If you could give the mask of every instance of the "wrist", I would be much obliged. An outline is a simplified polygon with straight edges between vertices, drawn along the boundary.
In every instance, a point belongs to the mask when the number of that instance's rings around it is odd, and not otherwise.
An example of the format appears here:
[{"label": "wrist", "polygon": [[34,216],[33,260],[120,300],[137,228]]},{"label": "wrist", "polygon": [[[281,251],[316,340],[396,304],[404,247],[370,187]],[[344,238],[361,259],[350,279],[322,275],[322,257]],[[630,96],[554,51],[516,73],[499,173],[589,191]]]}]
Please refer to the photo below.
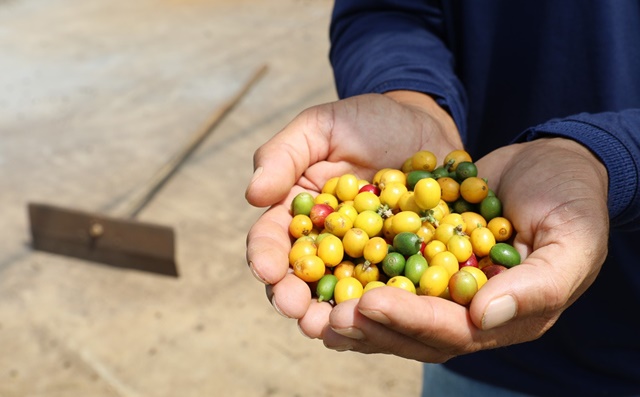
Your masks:
[{"label": "wrist", "polygon": [[455,148],[462,149],[463,145],[458,129],[451,115],[438,104],[434,98],[427,94],[415,91],[403,90],[387,91],[383,95],[402,105],[424,113],[435,123],[437,127],[444,135],[451,146]]}]

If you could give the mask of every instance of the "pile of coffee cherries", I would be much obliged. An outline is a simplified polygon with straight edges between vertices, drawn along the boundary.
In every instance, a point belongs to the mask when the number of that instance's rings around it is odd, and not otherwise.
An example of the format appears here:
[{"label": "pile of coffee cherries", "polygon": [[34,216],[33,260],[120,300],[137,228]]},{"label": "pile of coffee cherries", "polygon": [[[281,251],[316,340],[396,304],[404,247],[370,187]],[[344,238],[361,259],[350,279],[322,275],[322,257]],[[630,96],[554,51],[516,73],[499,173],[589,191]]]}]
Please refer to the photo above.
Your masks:
[{"label": "pile of coffee cherries", "polygon": [[302,191],[293,200],[291,206],[292,219],[289,228],[292,244],[288,259],[295,275],[309,284],[317,299],[335,304],[360,297],[371,289],[384,286],[397,287],[416,294],[441,297],[468,306],[478,290],[492,277],[520,263],[520,256],[511,243],[514,233],[512,223],[502,215],[502,203],[481,177],[469,154],[463,150],[451,151],[439,165],[435,154],[423,149],[406,160],[401,169],[386,168],[378,171],[371,181],[359,179],[356,175],[346,174],[329,179],[317,196]]}]

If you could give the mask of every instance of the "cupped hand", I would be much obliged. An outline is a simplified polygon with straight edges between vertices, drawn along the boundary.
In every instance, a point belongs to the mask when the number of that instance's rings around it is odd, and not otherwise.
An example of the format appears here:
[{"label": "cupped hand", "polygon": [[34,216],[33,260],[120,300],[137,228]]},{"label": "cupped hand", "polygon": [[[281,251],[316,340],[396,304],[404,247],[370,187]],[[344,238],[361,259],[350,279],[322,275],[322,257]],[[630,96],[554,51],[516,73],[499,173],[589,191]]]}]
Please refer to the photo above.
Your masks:
[{"label": "cupped hand", "polygon": [[585,148],[573,141],[560,138],[552,138],[508,146],[495,151],[478,161],[479,175],[487,177],[491,186],[503,202],[505,216],[512,221],[517,232],[514,243],[524,259],[522,263],[490,279],[476,295],[468,308],[441,298],[417,296],[392,287],[376,288],[359,299],[337,305],[330,313],[330,325],[324,328],[321,335],[327,347],[338,350],[351,350],[367,353],[386,353],[427,362],[443,362],[455,356],[486,349],[534,340],[544,334],[560,316],[594,281],[606,256],[608,238],[607,175],[604,166]]},{"label": "cupped hand", "polygon": [[270,207],[253,225],[247,236],[247,260],[254,276],[267,285],[267,293],[277,311],[288,317],[300,319],[300,327],[307,335],[318,337],[328,322],[330,305],[311,302],[311,293],[307,285],[289,273],[288,252],[291,246],[288,228],[291,217],[289,210],[291,201],[296,194],[304,190],[318,193],[329,178],[351,172],[362,179],[370,179],[377,170],[387,167],[400,167],[406,158],[421,149],[428,148],[442,158],[450,151],[462,147],[457,130],[451,118],[429,97],[423,94],[399,91],[385,94],[368,94],[313,107],[302,112],[282,130],[257,150],[254,156],[254,175],[246,191],[246,198],[250,204],[260,207]]}]

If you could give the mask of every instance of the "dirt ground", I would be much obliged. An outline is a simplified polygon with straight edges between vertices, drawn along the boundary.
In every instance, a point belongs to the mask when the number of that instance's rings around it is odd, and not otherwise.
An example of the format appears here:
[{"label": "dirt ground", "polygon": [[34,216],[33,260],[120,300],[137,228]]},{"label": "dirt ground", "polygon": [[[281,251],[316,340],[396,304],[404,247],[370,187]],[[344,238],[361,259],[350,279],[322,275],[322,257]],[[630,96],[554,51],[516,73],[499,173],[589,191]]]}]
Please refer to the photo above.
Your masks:
[{"label": "dirt ground", "polygon": [[[336,99],[328,58],[328,24],[332,1],[323,0],[0,0],[0,323],[0,397],[81,396],[101,397],[278,396],[416,396],[420,392],[421,364],[388,356],[333,352],[324,348],[321,341],[304,338],[293,321],[277,315],[265,297],[264,288],[249,274],[245,259],[245,235],[262,210],[247,205],[243,191],[252,174],[252,155],[256,148],[306,107]],[[240,84],[263,62],[269,65],[267,74],[140,215],[139,220],[171,226],[176,232],[180,277],[173,278],[140,271],[120,269],[31,249],[26,203],[43,202],[88,211],[104,211],[128,197],[134,189],[144,183]]]}]

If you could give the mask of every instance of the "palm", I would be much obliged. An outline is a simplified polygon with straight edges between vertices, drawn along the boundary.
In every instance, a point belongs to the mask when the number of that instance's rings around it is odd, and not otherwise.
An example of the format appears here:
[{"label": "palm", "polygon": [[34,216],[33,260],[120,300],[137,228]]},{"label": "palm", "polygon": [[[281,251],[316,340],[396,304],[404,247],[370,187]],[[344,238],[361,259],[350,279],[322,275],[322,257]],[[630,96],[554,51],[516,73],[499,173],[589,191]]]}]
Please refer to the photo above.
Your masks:
[{"label": "palm", "polygon": [[400,167],[405,159],[422,148],[427,148],[443,158],[445,154],[456,148],[445,139],[443,133],[427,114],[414,108],[401,105],[383,95],[369,94],[307,109],[283,130],[258,150],[254,158],[256,166],[261,166],[270,173],[268,178],[263,178],[264,184],[253,184],[247,192],[247,198],[253,205],[264,206],[271,205],[284,199],[294,185],[317,192],[329,178],[346,173],[353,173],[364,179],[370,178],[377,170],[387,167]]},{"label": "palm", "polygon": [[601,186],[601,181],[585,172],[584,166],[573,153],[560,151],[543,140],[522,148],[517,145],[505,147],[490,154],[478,161],[478,166],[483,175],[488,175],[489,183],[504,203],[505,216],[509,218],[519,232],[515,242],[525,256],[534,251],[550,244],[562,243],[570,232],[582,233],[586,229],[597,229],[583,240],[596,247],[602,245],[602,239],[606,237],[606,195],[606,186]]}]

